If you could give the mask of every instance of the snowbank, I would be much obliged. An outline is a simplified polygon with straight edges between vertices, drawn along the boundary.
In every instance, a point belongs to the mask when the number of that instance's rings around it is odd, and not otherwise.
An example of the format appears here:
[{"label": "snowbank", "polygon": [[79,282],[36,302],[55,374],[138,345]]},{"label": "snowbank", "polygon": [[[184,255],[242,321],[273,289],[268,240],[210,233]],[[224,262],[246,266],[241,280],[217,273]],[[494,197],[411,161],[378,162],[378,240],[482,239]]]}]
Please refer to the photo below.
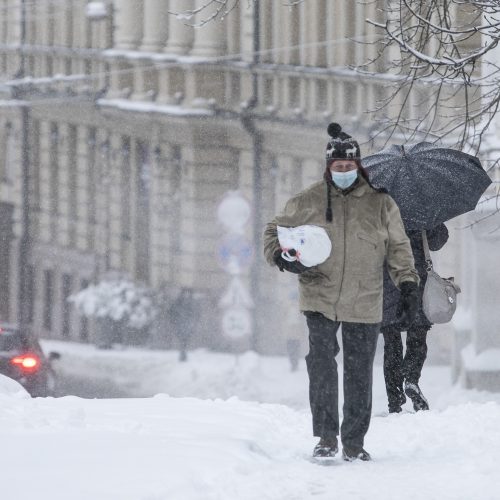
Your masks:
[{"label": "snowbank", "polygon": [[237,399],[221,400],[178,399],[160,395],[150,399],[87,400],[71,397],[56,399],[7,399],[0,408],[1,470],[8,471],[9,481],[2,481],[2,498],[9,500],[89,500],[307,500],[355,499],[360,500],[422,499],[457,500],[493,500],[499,498],[500,482],[496,460],[500,442],[500,405],[496,403],[467,403],[444,410],[373,418],[365,446],[375,458],[372,463],[345,463],[338,457],[333,467],[323,467],[310,462],[309,457],[316,440],[310,436],[310,415],[284,406],[244,402]]},{"label": "snowbank", "polygon": [[0,397],[4,397],[27,398],[32,397],[29,394],[19,383],[12,379],[0,374]]},{"label": "snowbank", "polygon": [[[370,463],[345,463],[338,456],[332,467],[323,467],[310,462],[310,453],[317,440],[311,436],[311,419],[307,404],[307,378],[303,362],[298,372],[290,373],[286,358],[260,356],[250,352],[238,357],[200,350],[191,353],[188,363],[177,362],[177,353],[136,349],[101,351],[92,346],[43,341],[44,349],[61,351],[62,357],[55,368],[69,373],[121,380],[131,390],[155,390],[161,387],[172,393],[191,393],[198,398],[176,398],[162,394],[146,399],[82,399],[72,396],[57,398],[30,398],[12,381],[0,377],[0,440],[2,447],[0,470],[8,472],[9,481],[2,481],[0,498],[7,500],[89,500],[323,500],[340,499],[371,500],[498,500],[500,496],[500,477],[496,460],[500,442],[500,395],[460,389],[449,384],[447,367],[425,367],[423,384],[432,406],[431,411],[387,416],[381,366],[375,367],[374,414],[365,445],[375,459]],[[288,401],[292,406],[245,401],[240,399]],[[241,398],[218,399],[217,394],[227,397],[233,392]],[[142,374],[147,374],[134,386],[132,381]]]}]

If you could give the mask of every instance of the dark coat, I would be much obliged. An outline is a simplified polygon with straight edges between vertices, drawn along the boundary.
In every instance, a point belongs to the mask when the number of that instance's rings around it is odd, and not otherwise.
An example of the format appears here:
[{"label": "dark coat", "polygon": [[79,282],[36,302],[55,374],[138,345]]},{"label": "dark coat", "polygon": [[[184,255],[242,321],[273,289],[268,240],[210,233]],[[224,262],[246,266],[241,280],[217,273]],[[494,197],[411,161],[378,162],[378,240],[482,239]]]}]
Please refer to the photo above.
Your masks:
[{"label": "dark coat", "polygon": [[[384,282],[383,317],[382,328],[391,325],[397,326],[397,308],[400,298],[400,293],[390,278],[386,268],[384,270]],[[419,291],[421,300],[424,291],[427,275],[422,236],[420,231],[412,231],[408,230],[407,234],[410,240],[412,250],[415,262],[415,267],[420,277]],[[448,230],[444,224],[441,224],[426,233],[430,250],[435,251],[440,250],[448,240]],[[425,315],[420,304],[416,318],[412,326],[419,326],[428,328],[432,325]]]}]

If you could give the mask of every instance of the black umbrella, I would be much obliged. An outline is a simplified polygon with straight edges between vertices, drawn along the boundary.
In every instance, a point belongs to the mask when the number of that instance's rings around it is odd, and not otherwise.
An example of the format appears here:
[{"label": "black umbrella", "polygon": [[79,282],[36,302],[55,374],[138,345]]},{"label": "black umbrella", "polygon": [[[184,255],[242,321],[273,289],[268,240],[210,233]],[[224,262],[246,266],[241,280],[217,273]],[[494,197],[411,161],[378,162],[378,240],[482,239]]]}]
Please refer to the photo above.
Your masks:
[{"label": "black umbrella", "polygon": [[385,150],[365,158],[362,162],[374,187],[386,189],[399,206],[406,229],[431,229],[441,223],[472,210],[476,207],[480,197],[492,181],[482,167],[478,158],[457,150],[439,147],[429,143],[424,142],[409,146],[394,145]]}]

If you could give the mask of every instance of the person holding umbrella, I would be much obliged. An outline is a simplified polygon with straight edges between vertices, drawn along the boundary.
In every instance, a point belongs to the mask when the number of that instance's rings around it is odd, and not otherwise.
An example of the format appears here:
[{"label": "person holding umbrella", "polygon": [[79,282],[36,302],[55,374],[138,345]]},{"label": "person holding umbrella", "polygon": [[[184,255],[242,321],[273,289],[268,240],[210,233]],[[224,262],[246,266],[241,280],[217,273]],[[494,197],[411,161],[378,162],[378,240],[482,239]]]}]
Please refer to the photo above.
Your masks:
[{"label": "person holding umbrella", "polygon": [[[427,353],[426,336],[432,325],[425,315],[421,305],[423,293],[427,276],[424,245],[421,231],[413,230],[408,230],[407,234],[410,240],[416,268],[420,277],[419,294],[420,306],[414,319],[411,324],[401,322],[398,312],[398,306],[400,299],[400,292],[393,284],[386,269],[384,273],[384,286],[383,319],[381,330],[384,338],[384,376],[388,401],[389,413],[398,413],[402,411],[402,406],[406,401],[405,393],[412,401],[415,411],[428,410],[429,406],[418,384]],[[448,240],[448,230],[443,223],[427,232],[427,237],[429,249],[435,251],[440,250]],[[406,351],[403,358],[402,330],[407,332],[406,345]]]},{"label": "person holding umbrella", "polygon": [[[364,449],[364,440],[371,419],[373,362],[382,315],[383,268],[385,260],[391,278],[400,290],[400,311],[407,321],[412,321],[418,308],[418,274],[415,269],[410,243],[403,226],[398,207],[389,195],[372,187],[360,161],[361,157],[358,143],[333,122],[327,129],[330,136],[326,150],[326,167],[324,178],[290,199],[281,214],[266,226],[264,237],[264,254],[269,264],[280,270],[298,274],[300,298],[300,310],[305,314],[309,331],[309,352],[306,357],[314,435],[320,438],[313,452],[313,457],[334,457],[338,450],[338,436],[340,431],[344,460],[371,460],[370,454]],[[313,266],[294,249],[281,247],[278,232],[280,228],[295,228],[303,225],[311,225],[323,228],[331,241],[331,251],[324,261]],[[339,351],[337,332],[341,324],[344,356],[344,398],[342,427],[339,426],[337,364],[335,358]]]},{"label": "person holding umbrella", "polygon": [[[427,235],[429,250],[439,250],[448,240],[448,232],[444,222],[474,209],[483,193],[492,182],[477,157],[453,149],[440,147],[434,144],[424,142],[412,145],[392,145],[387,149],[364,158],[362,162],[373,185],[387,191],[398,205],[405,228],[411,243],[416,265],[420,278],[419,298],[422,299],[427,273],[422,230]],[[396,312],[400,294],[391,283],[387,272],[384,281],[384,315],[382,329],[385,343],[384,352],[384,372],[390,412],[399,412],[406,399],[405,394],[409,396],[416,411],[428,409],[429,405],[419,387],[418,383],[427,352],[426,337],[431,325],[420,307],[414,322],[403,321]],[[401,336],[401,331],[407,331],[406,353],[403,359]]]}]

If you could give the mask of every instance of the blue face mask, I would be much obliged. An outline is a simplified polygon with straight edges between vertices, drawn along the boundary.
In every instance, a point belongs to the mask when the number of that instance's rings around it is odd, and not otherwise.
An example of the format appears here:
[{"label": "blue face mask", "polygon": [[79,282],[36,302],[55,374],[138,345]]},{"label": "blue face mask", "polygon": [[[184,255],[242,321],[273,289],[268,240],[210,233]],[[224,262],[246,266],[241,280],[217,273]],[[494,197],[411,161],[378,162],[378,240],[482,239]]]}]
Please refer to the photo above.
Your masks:
[{"label": "blue face mask", "polygon": [[352,185],[355,181],[358,175],[357,169],[345,172],[338,172],[332,171],[331,173],[333,182],[341,189],[346,189]]}]

